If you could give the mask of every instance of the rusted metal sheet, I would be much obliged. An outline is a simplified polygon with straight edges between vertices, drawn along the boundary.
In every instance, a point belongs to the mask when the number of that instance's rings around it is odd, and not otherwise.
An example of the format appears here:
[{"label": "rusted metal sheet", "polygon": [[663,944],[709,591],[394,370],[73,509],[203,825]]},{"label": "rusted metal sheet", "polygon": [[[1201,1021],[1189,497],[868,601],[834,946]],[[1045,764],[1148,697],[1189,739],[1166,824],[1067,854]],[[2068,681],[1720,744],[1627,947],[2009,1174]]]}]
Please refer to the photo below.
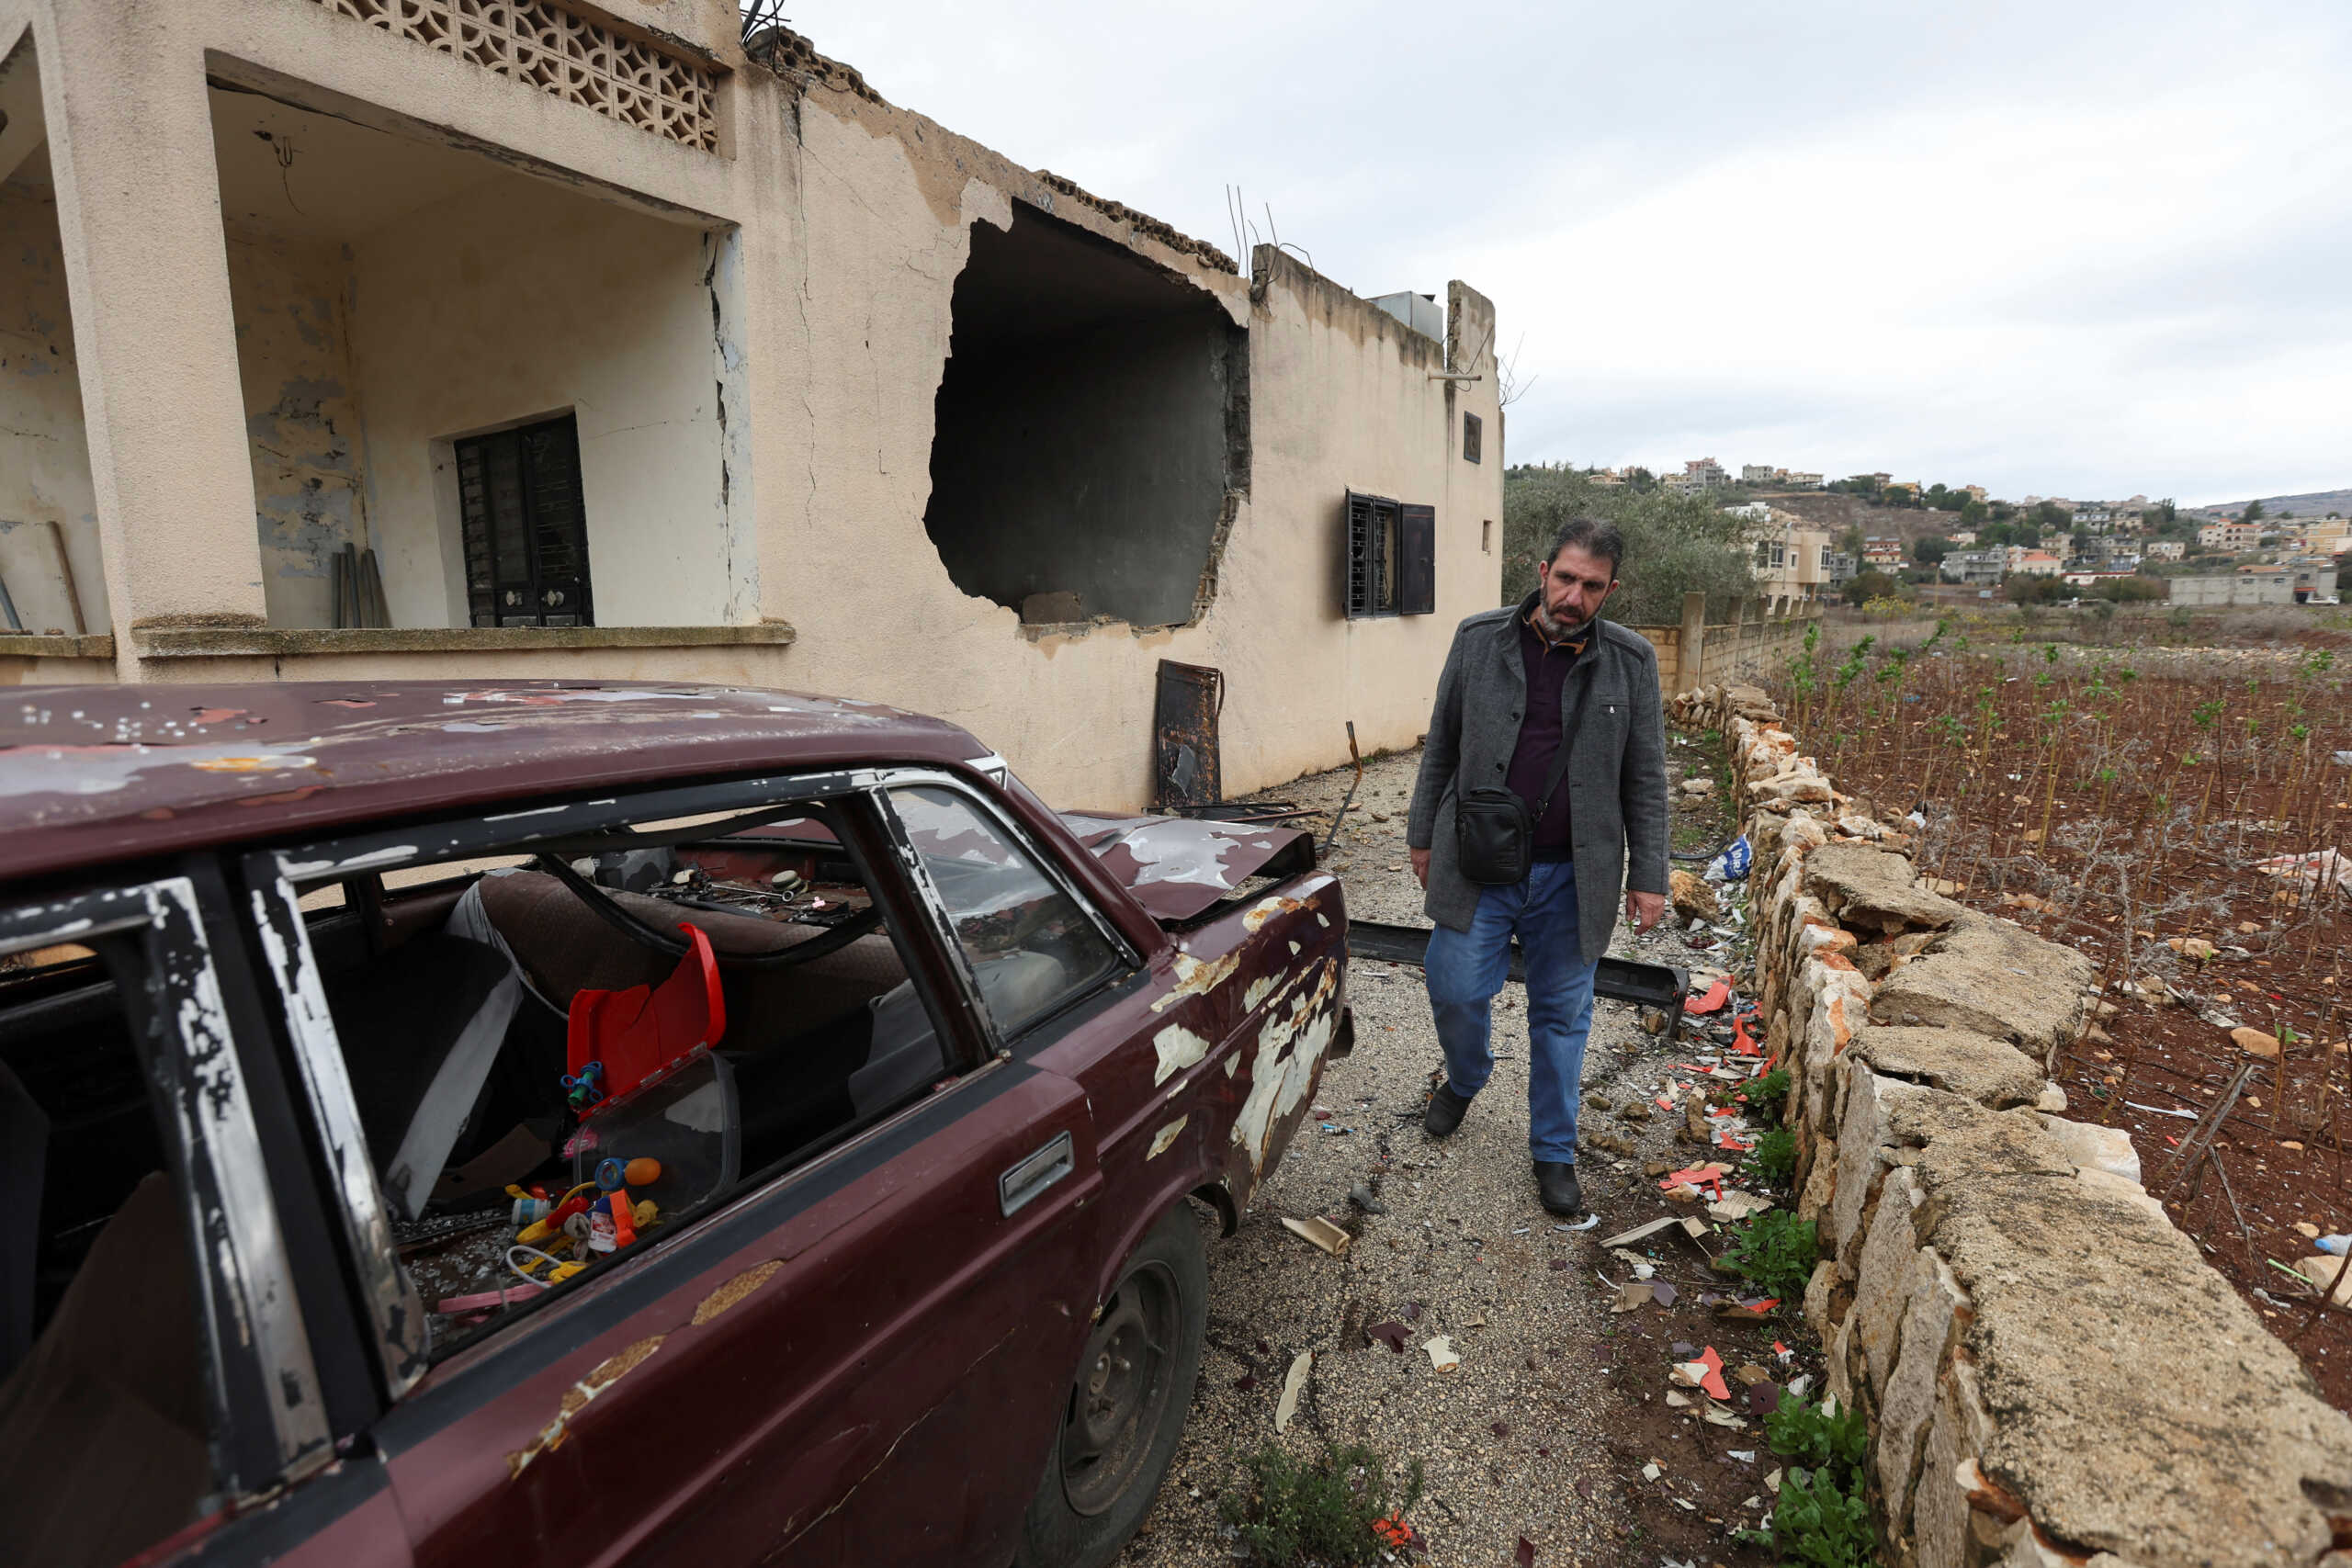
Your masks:
[{"label": "rusted metal sheet", "polygon": [[1299,829],[1267,824],[1246,824],[1159,817],[1115,817],[1099,814],[1059,812],[1062,823],[1158,921],[1181,921],[1195,918],[1240,886],[1250,876],[1276,868],[1275,862],[1290,851],[1297,856],[1287,869],[1306,870],[1312,865],[1311,840]]},{"label": "rusted metal sheet", "polygon": [[1155,805],[1161,809],[1213,804],[1222,800],[1218,723],[1225,694],[1223,674],[1216,669],[1163,660],[1159,662],[1155,703]]},{"label": "rusted metal sheet", "polygon": [[992,755],[960,727],[881,705],[768,690],[649,683],[541,681],[497,684],[383,682],[23,688],[0,700],[0,834],[10,840],[10,873],[28,876],[137,856],[503,800],[776,768],[869,763],[876,758],[971,765]]}]

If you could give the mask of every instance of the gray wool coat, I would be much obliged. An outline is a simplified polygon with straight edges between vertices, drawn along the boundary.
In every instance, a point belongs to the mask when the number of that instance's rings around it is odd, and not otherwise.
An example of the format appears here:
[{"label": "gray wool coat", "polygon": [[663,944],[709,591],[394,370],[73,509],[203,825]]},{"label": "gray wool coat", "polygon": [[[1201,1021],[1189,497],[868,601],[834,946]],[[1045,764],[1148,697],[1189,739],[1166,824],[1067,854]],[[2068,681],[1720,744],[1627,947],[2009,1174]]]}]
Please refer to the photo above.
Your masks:
[{"label": "gray wool coat", "polygon": [[[1563,723],[1576,708],[1579,685],[1589,686],[1563,786],[1570,790],[1571,843],[1579,908],[1579,942],[1586,963],[1604,954],[1625,889],[1663,894],[1668,888],[1669,810],[1660,685],[1655,649],[1638,635],[1604,620],[1563,686]],[[1466,931],[1482,890],[1459,870],[1454,810],[1460,790],[1503,782],[1517,742],[1527,687],[1518,623],[1535,603],[1532,594],[1520,604],[1481,613],[1460,623],[1440,679],[1408,822],[1408,846],[1431,852],[1424,909],[1434,923]]]}]

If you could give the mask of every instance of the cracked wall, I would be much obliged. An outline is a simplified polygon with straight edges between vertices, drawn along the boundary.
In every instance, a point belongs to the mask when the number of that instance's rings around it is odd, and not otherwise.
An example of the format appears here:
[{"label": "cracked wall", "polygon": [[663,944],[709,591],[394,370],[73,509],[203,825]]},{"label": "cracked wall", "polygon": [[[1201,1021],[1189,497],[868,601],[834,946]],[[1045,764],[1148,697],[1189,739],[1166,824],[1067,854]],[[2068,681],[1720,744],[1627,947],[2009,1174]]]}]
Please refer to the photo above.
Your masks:
[{"label": "cracked wall", "polygon": [[107,629],[107,610],[78,374],[53,192],[47,180],[46,158],[36,153],[26,169],[0,185],[0,574],[28,632],[74,629],[49,524],[59,524],[72,558],[83,614],[91,631]]},{"label": "cracked wall", "polygon": [[532,180],[499,178],[433,203],[354,245],[352,353],[368,455],[366,501],[396,626],[466,626],[451,438],[569,411],[576,418],[596,621],[602,626],[722,625],[746,589],[750,552],[729,548],[729,495],[742,480],[729,470],[721,415],[724,360],[715,375],[711,237]]}]

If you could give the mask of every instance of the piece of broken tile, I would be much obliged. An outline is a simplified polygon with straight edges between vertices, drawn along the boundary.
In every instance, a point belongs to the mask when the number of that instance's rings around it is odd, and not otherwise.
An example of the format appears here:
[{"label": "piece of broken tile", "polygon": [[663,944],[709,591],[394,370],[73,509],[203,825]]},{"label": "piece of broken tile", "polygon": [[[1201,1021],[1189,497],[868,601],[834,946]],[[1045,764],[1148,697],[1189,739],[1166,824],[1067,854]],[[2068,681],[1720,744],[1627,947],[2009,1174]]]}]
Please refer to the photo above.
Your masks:
[{"label": "piece of broken tile", "polygon": [[1301,1351],[1292,1361],[1279,1399],[1275,1418],[1275,1427],[1278,1434],[1285,1432],[1295,1415],[1312,1364],[1313,1355],[1312,1351]]}]

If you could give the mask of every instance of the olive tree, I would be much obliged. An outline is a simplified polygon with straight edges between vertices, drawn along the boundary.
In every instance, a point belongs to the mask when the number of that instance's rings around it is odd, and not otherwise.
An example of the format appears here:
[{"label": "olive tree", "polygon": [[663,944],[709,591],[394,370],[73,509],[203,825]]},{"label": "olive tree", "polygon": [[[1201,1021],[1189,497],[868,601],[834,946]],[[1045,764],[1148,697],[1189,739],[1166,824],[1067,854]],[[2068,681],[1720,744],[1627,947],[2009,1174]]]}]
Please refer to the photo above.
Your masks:
[{"label": "olive tree", "polygon": [[1736,600],[1758,594],[1746,520],[1724,513],[1706,497],[1596,483],[1593,476],[1564,467],[1521,466],[1508,470],[1505,486],[1503,603],[1516,603],[1534,589],[1536,570],[1559,525],[1572,516],[1593,516],[1615,524],[1625,537],[1626,550],[1620,575],[1623,585],[1606,606],[1607,617],[1629,625],[1668,625],[1680,622],[1682,594],[1692,590],[1707,592],[1711,618],[1725,616]]}]

